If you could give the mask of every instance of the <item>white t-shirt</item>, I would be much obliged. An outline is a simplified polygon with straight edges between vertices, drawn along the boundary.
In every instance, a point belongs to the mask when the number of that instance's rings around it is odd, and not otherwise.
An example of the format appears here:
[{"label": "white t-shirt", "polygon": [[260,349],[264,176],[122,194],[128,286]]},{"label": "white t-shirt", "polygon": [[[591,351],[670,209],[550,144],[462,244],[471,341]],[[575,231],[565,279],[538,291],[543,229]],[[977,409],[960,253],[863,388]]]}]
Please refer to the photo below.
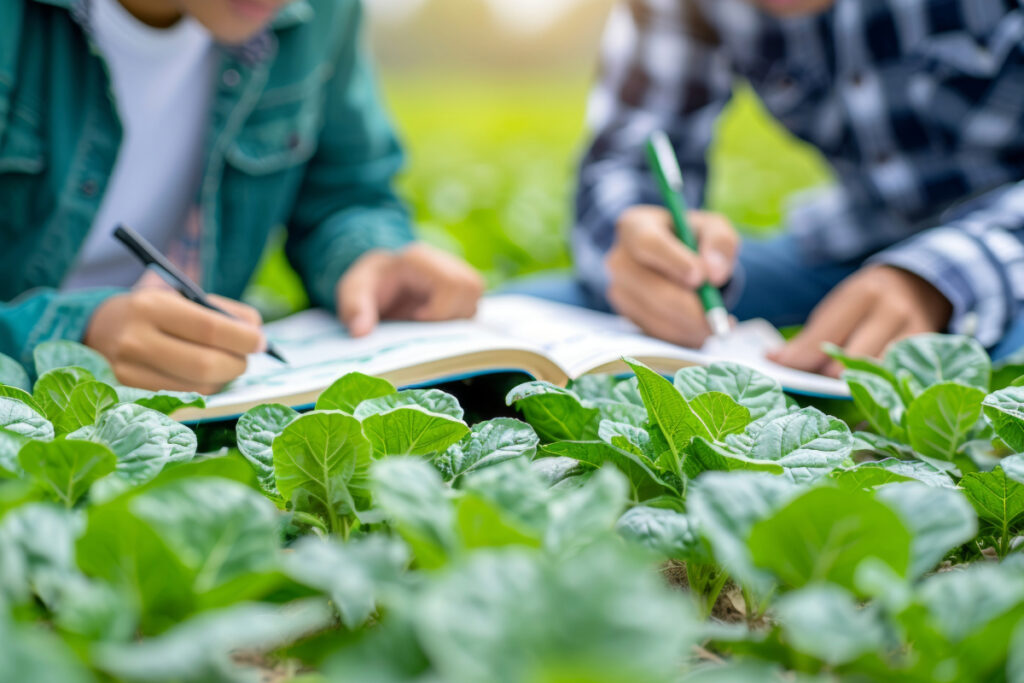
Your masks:
[{"label": "white t-shirt", "polygon": [[134,256],[110,235],[120,222],[134,228],[163,251],[182,234],[201,181],[217,58],[212,35],[195,20],[187,16],[169,29],[155,29],[140,22],[119,4],[118,0],[93,0],[90,16],[94,40],[108,64],[116,105],[124,130],[123,141],[97,215],[73,269],[64,280],[62,290],[104,286],[132,287],[144,271]]}]

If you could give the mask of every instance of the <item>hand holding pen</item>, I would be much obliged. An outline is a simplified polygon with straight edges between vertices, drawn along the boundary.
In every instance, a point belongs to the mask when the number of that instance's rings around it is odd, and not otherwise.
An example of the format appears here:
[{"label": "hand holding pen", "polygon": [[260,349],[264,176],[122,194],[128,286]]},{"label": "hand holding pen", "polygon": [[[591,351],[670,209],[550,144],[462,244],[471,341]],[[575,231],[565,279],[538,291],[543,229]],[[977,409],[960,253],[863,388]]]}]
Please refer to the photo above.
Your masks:
[{"label": "hand holding pen", "polygon": [[[93,312],[82,341],[108,358],[120,382],[127,385],[154,390],[196,391],[206,394],[216,393],[226,384],[245,372],[248,355],[268,350],[258,311],[241,303],[203,293],[196,287],[189,292],[202,297],[208,305],[193,301],[191,296],[171,290],[151,288],[139,289],[107,299]],[[162,276],[177,285],[177,281],[165,271]],[[162,272],[158,262],[154,258],[154,270]],[[137,244],[145,244],[135,235]]]}]

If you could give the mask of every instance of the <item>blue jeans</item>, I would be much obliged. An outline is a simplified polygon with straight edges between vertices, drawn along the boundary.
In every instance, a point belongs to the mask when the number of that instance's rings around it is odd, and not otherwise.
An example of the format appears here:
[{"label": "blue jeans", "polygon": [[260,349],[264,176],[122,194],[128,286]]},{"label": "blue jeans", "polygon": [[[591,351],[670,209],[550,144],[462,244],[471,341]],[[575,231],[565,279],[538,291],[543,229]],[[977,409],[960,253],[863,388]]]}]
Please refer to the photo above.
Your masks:
[{"label": "blue jeans", "polygon": [[[741,320],[763,318],[779,327],[803,324],[817,304],[841,282],[860,268],[863,261],[834,264],[809,264],[801,255],[794,239],[789,234],[765,240],[746,240],[741,249],[736,279],[726,292],[732,313]],[[515,281],[503,288],[500,293],[524,294],[562,303],[605,311],[611,310],[607,302],[591,293],[568,273],[542,275]],[[1002,359],[1024,348],[1024,317],[1017,319],[1002,340],[991,352],[994,360]]]}]

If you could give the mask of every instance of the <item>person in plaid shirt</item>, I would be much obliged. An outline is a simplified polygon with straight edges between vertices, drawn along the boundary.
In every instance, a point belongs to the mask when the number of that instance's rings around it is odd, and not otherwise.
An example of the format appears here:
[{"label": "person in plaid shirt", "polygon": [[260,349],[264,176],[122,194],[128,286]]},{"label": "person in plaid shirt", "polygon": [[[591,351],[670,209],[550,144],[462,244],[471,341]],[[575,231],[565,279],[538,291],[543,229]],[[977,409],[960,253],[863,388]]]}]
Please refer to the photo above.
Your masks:
[{"label": "person in plaid shirt", "polygon": [[[1024,0],[628,0],[614,9],[605,40],[601,80],[592,95],[589,115],[596,134],[581,167],[573,245],[583,286],[652,335],[685,345],[700,345],[709,333],[694,289],[706,279],[723,288],[732,312],[740,319],[763,316],[779,326],[807,322],[803,332],[775,356],[775,360],[802,369],[837,374],[839,369],[821,350],[823,342],[835,342],[854,355],[878,356],[893,340],[917,333],[948,331],[971,335],[1001,356],[1024,343]],[[784,235],[768,240],[742,240],[724,217],[696,210],[691,217],[702,247],[696,256],[677,241],[645,161],[643,144],[655,129],[667,130],[681,161],[691,205],[702,206],[706,179],[706,156],[718,117],[740,79],[748,81],[770,111],[789,131],[818,148],[834,168],[836,184],[804,195],[788,215]]]}]

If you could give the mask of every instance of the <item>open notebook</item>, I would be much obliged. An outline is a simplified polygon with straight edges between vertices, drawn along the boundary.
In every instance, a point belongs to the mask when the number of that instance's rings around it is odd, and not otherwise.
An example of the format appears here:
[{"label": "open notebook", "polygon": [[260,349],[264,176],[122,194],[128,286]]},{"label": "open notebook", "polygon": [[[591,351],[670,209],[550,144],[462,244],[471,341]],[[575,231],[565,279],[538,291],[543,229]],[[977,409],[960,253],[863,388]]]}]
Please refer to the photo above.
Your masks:
[{"label": "open notebook", "polygon": [[765,321],[744,322],[727,338],[713,339],[700,351],[675,346],[643,335],[634,325],[619,317],[520,296],[485,297],[475,320],[438,323],[384,323],[368,338],[353,340],[331,314],[318,310],[307,311],[267,326],[266,334],[289,361],[287,367],[264,356],[252,356],[248,372],[221,393],[209,398],[205,410],[185,409],[174,415],[181,420],[199,420],[236,416],[261,403],[281,403],[295,407],[313,405],[319,394],[338,378],[352,370],[386,378],[399,386],[419,385],[503,371],[519,371],[559,385],[586,374],[629,372],[621,358],[634,357],[667,376],[683,367],[727,360],[746,364],[777,379],[788,391],[824,397],[849,397],[847,386],[840,381],[779,366],[764,359],[765,352],[784,343],[778,331]]}]

